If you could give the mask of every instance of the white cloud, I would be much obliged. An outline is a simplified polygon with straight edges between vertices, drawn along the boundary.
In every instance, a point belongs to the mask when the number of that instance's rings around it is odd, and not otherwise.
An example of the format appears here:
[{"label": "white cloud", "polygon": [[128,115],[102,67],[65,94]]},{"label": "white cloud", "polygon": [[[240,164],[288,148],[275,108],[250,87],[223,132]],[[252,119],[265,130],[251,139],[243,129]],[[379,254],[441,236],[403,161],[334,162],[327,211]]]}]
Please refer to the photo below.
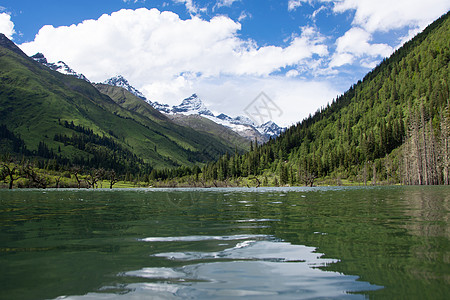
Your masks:
[{"label": "white cloud", "polygon": [[338,67],[347,64],[351,64],[358,58],[365,62],[365,66],[372,66],[372,63],[367,63],[368,58],[386,57],[392,53],[393,48],[386,44],[370,44],[372,37],[370,33],[361,28],[354,27],[349,30],[341,37],[336,40],[336,50],[330,63],[330,67]]},{"label": "white cloud", "polygon": [[286,73],[286,77],[295,77],[299,76],[299,72],[297,70],[293,69],[292,69],[287,72]]},{"label": "white cloud", "polygon": [[307,0],[289,0],[288,3],[288,11],[294,11],[299,7],[301,6],[301,2],[305,2]]},{"label": "white cloud", "polygon": [[0,13],[0,33],[2,33],[10,39],[12,39],[12,37],[15,33],[14,27],[14,23],[11,20],[11,18],[9,14],[5,13]]},{"label": "white cloud", "polygon": [[192,1],[194,0],[172,0],[176,3],[179,3],[184,4],[186,8],[190,14],[194,14],[194,15],[198,14],[199,11],[203,11],[206,9],[202,8],[200,8]]},{"label": "white cloud", "polygon": [[218,0],[215,6],[216,7],[230,7],[232,6],[234,2],[240,1],[242,0]]},{"label": "white cloud", "polygon": [[[333,10],[338,13],[344,12],[348,10],[355,10],[355,16],[352,24],[362,27],[368,32],[385,31],[406,27],[417,27],[422,30],[428,24],[450,9],[450,1],[446,0],[429,0],[425,1],[421,0],[379,0],[375,1],[371,0],[334,0],[335,5]],[[329,0],[321,0],[324,2],[329,2]]]},{"label": "white cloud", "polygon": [[[339,92],[328,83],[324,81],[303,81],[293,78],[287,78],[283,76],[275,76],[262,78],[250,77],[243,77],[236,78],[224,77],[221,78],[207,79],[194,83],[193,88],[202,100],[215,99],[214,104],[214,111],[223,112],[231,116],[245,115],[245,108],[263,91],[282,111],[281,115],[276,114],[272,116],[272,120],[281,126],[288,126],[296,123],[307,117],[311,113],[330,102]],[[213,104],[206,101],[207,105]]]},{"label": "white cloud", "polygon": [[[238,34],[241,28],[240,24],[225,16],[217,16],[208,21],[195,17],[183,21],[174,13],[142,8],[137,10],[123,10],[107,15],[103,15],[97,20],[88,20],[76,25],[58,27],[44,26],[36,36],[34,41],[19,45],[29,56],[42,51],[50,61],[63,60],[78,72],[85,74],[91,81],[98,82],[119,74],[125,77],[151,100],[171,104],[178,104],[184,98],[195,92],[204,91],[207,82],[211,101],[217,105],[221,102],[216,98],[222,90],[222,82],[217,78],[233,78],[233,82],[242,84],[241,78],[254,78],[254,82],[270,82],[274,95],[283,94],[277,87],[277,83],[282,90],[286,88],[281,79],[271,80],[273,73],[287,67],[306,70],[314,62],[314,58],[328,56],[328,50],[321,35],[313,27],[303,27],[299,36],[293,36],[287,47],[267,46],[259,47],[254,41],[241,39]],[[254,98],[264,86],[254,84]],[[241,103],[248,100],[231,95]],[[291,100],[298,99],[298,95],[288,94]],[[248,89],[241,85],[238,89]]]},{"label": "white cloud", "polygon": [[327,7],[323,5],[324,6],[322,6],[314,11],[311,16],[310,18],[313,20],[315,20],[316,16],[321,12],[327,9]]},{"label": "white cloud", "polygon": [[242,11],[238,19],[239,23],[240,22],[246,19],[251,18],[252,18],[252,15],[249,13],[245,11]]}]

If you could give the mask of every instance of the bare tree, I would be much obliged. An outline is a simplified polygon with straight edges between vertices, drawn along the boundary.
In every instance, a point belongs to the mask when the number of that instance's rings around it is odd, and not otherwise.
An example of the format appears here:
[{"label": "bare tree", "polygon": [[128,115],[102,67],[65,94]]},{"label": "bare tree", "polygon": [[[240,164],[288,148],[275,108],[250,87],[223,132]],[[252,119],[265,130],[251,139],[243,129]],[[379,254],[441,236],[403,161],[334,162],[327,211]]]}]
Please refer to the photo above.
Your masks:
[{"label": "bare tree", "polygon": [[436,184],[449,184],[449,115],[448,106],[440,113],[440,123],[438,128],[433,127],[432,119],[427,120],[424,109],[420,107],[418,112],[411,113],[408,126],[408,134],[403,146],[403,155],[404,183],[407,184],[429,185]]},{"label": "bare tree", "polygon": [[449,103],[441,113],[441,120],[440,129],[441,133],[440,140],[440,147],[441,165],[443,176],[443,183],[449,186],[450,182],[449,170],[450,168],[450,158],[449,154],[450,146],[450,114]]},{"label": "bare tree", "polygon": [[62,175],[61,175],[57,177],[56,176],[55,183],[55,187],[58,188],[60,187],[60,180],[61,182]]},{"label": "bare tree", "polygon": [[97,184],[99,180],[103,178],[105,171],[102,169],[92,169],[89,173],[85,180],[88,185],[88,188],[93,188],[97,187]]},{"label": "bare tree", "polygon": [[6,162],[1,162],[0,164],[2,168],[2,170],[0,174],[0,178],[2,178],[2,180],[9,180],[9,189],[13,189],[14,181],[15,181],[22,177],[20,170],[18,166],[12,163],[11,164]]},{"label": "bare tree", "polygon": [[37,172],[36,171],[33,165],[29,162],[28,162],[22,167],[22,171],[25,177],[30,180],[32,186],[37,188],[41,188],[46,189],[49,184],[49,179],[46,177],[41,175]]},{"label": "bare tree", "polygon": [[114,184],[118,182],[119,178],[118,178],[116,173],[113,169],[112,171],[108,172],[110,185],[110,189],[112,189]]},{"label": "bare tree", "polygon": [[79,176],[78,176],[81,170],[80,167],[73,167],[71,170],[77,182],[78,189],[80,189],[81,185],[81,180]]}]

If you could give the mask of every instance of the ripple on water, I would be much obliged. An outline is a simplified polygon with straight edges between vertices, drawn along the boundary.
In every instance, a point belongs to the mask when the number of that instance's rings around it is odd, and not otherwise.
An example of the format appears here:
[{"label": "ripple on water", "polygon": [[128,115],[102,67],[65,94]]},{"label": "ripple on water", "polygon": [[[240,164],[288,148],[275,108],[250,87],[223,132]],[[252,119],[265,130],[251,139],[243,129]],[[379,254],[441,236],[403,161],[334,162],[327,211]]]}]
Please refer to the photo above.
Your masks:
[{"label": "ripple on water", "polygon": [[[128,292],[121,294],[108,294],[111,298],[136,299],[144,298],[179,299],[189,298],[198,299],[226,299],[230,298],[283,299],[333,298],[337,297],[354,298],[364,298],[360,295],[347,293],[361,291],[372,290],[380,288],[365,282],[358,281],[358,276],[348,276],[333,272],[324,271],[319,268],[339,261],[335,259],[323,258],[323,254],[316,252],[316,248],[284,242],[269,235],[238,235],[216,236],[194,236],[152,237],[141,239],[140,242],[173,244],[173,249],[177,249],[178,244],[184,242],[194,242],[199,243],[210,241],[218,241],[217,245],[221,245],[223,250],[217,251],[176,251],[153,254],[152,257],[178,262],[176,267],[147,267],[122,273],[118,275],[130,279],[139,278],[138,282],[131,283],[122,289]],[[109,290],[105,288],[101,294],[91,293],[81,298],[102,299]]]}]

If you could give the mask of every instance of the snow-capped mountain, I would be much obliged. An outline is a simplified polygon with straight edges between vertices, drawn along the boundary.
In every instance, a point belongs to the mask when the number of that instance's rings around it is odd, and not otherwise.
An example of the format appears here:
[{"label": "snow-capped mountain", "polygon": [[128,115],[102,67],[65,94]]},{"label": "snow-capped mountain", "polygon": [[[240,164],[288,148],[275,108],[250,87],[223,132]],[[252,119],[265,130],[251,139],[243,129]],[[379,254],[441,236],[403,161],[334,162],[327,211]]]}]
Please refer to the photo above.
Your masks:
[{"label": "snow-capped mountain", "polygon": [[262,134],[274,137],[279,135],[287,128],[282,128],[272,121],[269,121],[265,123],[256,127]]},{"label": "snow-capped mountain", "polygon": [[125,89],[131,93],[145,101],[150,102],[148,103],[152,104],[151,102],[147,100],[145,96],[138,90],[131,85],[129,83],[123,76],[119,75],[114,77],[113,77],[103,82],[105,84],[113,86],[121,87]]},{"label": "snow-capped mountain", "polygon": [[37,53],[30,58],[32,58],[36,61],[42,64],[55,71],[57,71],[63,74],[68,75],[74,76],[85,81],[90,82],[83,74],[75,72],[74,70],[70,68],[67,64],[62,61],[58,61],[57,63],[49,63],[45,57],[42,53]]},{"label": "snow-capped mountain", "polygon": [[171,108],[166,104],[160,104],[156,102],[150,104],[156,109],[167,114],[199,115],[226,127],[249,139],[254,139],[255,137],[261,142],[265,142],[271,137],[277,136],[286,129],[280,127],[272,121],[266,123],[258,126],[249,118],[244,116],[240,116],[233,118],[223,113],[216,116],[210,111],[196,94],[193,95],[183,100],[181,104]]},{"label": "snow-capped mountain", "polygon": [[231,129],[240,135],[251,140],[257,138],[259,142],[265,142],[271,137],[278,136],[285,129],[270,121],[264,124],[258,126],[249,118],[244,116],[240,116],[233,118],[223,114],[216,116],[208,109],[198,95],[194,94],[182,101],[180,105],[171,106],[148,100],[141,92],[129,84],[129,83],[123,76],[119,75],[103,82],[104,84],[121,87],[150,104],[154,108],[163,113],[171,115],[198,115],[206,118],[216,123]]},{"label": "snow-capped mountain", "polygon": [[176,114],[178,113],[187,115],[196,114],[208,116],[214,116],[212,112],[208,109],[206,107],[200,98],[195,94],[193,94],[193,95],[183,100],[181,104],[177,106],[173,106],[171,112]]},{"label": "snow-capped mountain", "polygon": [[162,104],[158,102],[151,102],[147,100],[148,103],[154,107],[152,108],[154,108],[161,112],[168,114],[170,114],[172,109],[171,108],[168,104]]},{"label": "snow-capped mountain", "polygon": [[249,118],[244,116],[240,116],[233,118],[230,117],[222,113],[219,115],[215,117],[218,118],[218,119],[229,122],[233,124],[240,125],[247,125],[256,127],[255,123]]}]

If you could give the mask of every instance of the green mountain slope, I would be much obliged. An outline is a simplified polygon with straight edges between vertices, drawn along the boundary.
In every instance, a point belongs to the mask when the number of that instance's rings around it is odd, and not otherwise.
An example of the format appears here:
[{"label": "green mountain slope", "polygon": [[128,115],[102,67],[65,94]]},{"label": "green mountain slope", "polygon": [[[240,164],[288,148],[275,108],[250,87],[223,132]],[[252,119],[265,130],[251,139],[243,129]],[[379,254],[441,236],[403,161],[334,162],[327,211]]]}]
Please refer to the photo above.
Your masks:
[{"label": "green mountain slope", "polygon": [[286,131],[277,138],[245,155],[232,157],[223,156],[218,162],[210,164],[204,170],[204,176],[208,179],[236,178],[240,176],[263,175],[273,180],[272,184],[312,184],[317,177],[321,178],[323,183],[338,184],[343,180],[362,182],[400,182],[416,184],[449,183],[449,146],[450,118],[449,111],[450,13],[447,13],[398,50],[332,103]]},{"label": "green mountain slope", "polygon": [[[95,84],[94,86],[101,92],[110,97],[118,104],[123,107],[155,122],[159,125],[152,126],[159,126],[159,131],[178,143],[183,144],[185,139],[184,136],[192,136],[193,130],[202,133],[201,138],[207,136],[215,144],[221,144],[228,145],[234,150],[235,146],[240,153],[241,153],[249,150],[249,142],[231,130],[221,125],[215,123],[205,118],[198,116],[187,116],[181,115],[174,117],[167,117],[147,103],[126,90],[120,87],[103,84]],[[195,140],[194,136],[190,140],[192,144]],[[201,144],[202,141],[197,142]]]},{"label": "green mountain slope", "polygon": [[[209,136],[175,124],[157,112],[148,108],[141,110],[119,105],[108,96],[100,92],[88,82],[53,71],[32,60],[3,35],[0,35],[0,125],[10,133],[0,136],[3,147],[8,141],[7,136],[12,134],[17,139],[24,141],[27,151],[22,151],[23,154],[53,158],[68,164],[78,164],[95,167],[115,168],[122,170],[135,170],[145,162],[154,167],[171,167],[179,165],[191,165],[209,160],[227,151],[233,151],[233,148],[213,139]],[[12,148],[0,147],[7,150]]]},{"label": "green mountain slope", "polygon": [[199,115],[187,115],[178,114],[169,116],[172,121],[180,125],[189,127],[194,129],[200,132],[206,133],[219,138],[226,143],[231,145],[236,148],[239,153],[247,152],[250,148],[250,143],[248,139],[241,136],[237,133],[230,129],[222,125],[216,123],[206,118]]}]

